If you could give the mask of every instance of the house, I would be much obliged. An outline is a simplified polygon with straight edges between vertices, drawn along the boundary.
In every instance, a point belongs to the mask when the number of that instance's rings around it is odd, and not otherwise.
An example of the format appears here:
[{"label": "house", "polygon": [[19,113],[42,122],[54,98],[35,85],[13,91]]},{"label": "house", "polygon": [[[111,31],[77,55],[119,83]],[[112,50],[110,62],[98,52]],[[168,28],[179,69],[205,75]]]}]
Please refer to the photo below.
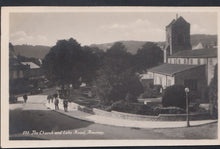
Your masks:
[{"label": "house", "polygon": [[202,43],[200,41],[197,45],[192,48],[194,50],[199,49],[203,49],[204,47]]},{"label": "house", "polygon": [[166,45],[164,51],[164,64],[148,69],[146,74],[143,75],[142,79],[153,80],[153,85],[160,85],[164,89],[167,87],[175,84],[182,85],[189,88],[191,92],[195,92],[200,98],[200,99],[205,100],[206,95],[206,90],[212,79],[214,75],[214,69],[217,62],[217,48],[207,48],[192,50],[190,43],[190,23],[186,22],[184,18],[180,17],[171,22],[166,28]]},{"label": "house", "polygon": [[36,64],[32,62],[21,62],[21,61],[15,53],[14,49],[12,44],[9,44],[9,87],[10,95],[20,94],[23,93],[28,92],[34,87],[40,87],[44,85],[44,77],[43,72],[39,65]]},{"label": "house", "polygon": [[28,67],[30,68],[26,71],[26,75],[29,81],[30,85],[34,88],[43,88],[44,86],[44,84],[45,76],[44,76],[42,68],[38,65],[32,62],[21,62],[23,65]]},{"label": "house", "polygon": [[42,71],[40,67],[41,66],[39,66],[36,64],[32,62],[21,62],[22,64],[28,67],[29,67],[29,69],[27,73],[27,77],[31,80],[44,78],[43,75]]},{"label": "house", "polygon": [[12,44],[9,44],[9,89],[10,95],[18,94],[19,93],[26,92],[28,89],[28,82],[27,73],[29,69],[29,67],[24,65],[18,60],[13,48]]}]

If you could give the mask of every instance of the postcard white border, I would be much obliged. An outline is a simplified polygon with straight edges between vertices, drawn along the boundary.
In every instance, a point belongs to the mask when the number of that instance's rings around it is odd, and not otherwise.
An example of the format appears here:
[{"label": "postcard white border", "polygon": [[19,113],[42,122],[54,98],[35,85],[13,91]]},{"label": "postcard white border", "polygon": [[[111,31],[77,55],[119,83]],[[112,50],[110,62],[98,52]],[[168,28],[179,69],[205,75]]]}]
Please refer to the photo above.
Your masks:
[{"label": "postcard white border", "polygon": [[[31,141],[22,141],[24,140],[13,141],[9,140],[9,105],[8,101],[9,97],[9,61],[8,63],[9,57],[9,14],[21,12],[26,13],[35,12],[39,13],[52,12],[59,12],[57,13],[66,12],[127,12],[181,12],[214,12],[218,13],[218,24],[220,19],[220,7],[2,7],[1,12],[1,32],[2,30],[1,41],[1,147],[11,147],[15,148],[22,147],[73,147],[96,146],[158,146],[165,145],[163,146],[191,145],[220,145],[219,132],[219,122],[218,125],[218,139],[194,140],[67,140]],[[218,29],[218,46],[220,42],[219,36],[220,34],[219,26]],[[220,89],[218,86],[218,93],[220,93]],[[218,112],[220,116],[220,107]],[[219,59],[219,51],[218,53],[218,61]],[[218,64],[218,71],[220,67]],[[219,85],[220,83],[219,78],[218,83]]]}]

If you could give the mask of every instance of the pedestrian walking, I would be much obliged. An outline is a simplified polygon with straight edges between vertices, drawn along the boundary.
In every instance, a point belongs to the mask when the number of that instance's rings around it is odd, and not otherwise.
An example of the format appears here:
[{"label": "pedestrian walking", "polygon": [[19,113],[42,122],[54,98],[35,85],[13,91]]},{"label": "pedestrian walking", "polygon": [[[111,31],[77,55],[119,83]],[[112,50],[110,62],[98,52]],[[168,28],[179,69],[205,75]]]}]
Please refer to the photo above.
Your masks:
[{"label": "pedestrian walking", "polygon": [[59,101],[58,97],[55,97],[55,110],[59,110]]},{"label": "pedestrian walking", "polygon": [[48,103],[50,103],[51,97],[51,95],[48,95],[47,97]]},{"label": "pedestrian walking", "polygon": [[63,100],[64,111],[67,112],[68,106],[68,100],[66,99]]},{"label": "pedestrian walking", "polygon": [[23,96],[24,102],[26,103],[28,98],[26,94],[24,95]]},{"label": "pedestrian walking", "polygon": [[52,95],[51,96],[51,97],[52,103],[54,99],[58,98],[58,94],[56,93]]}]

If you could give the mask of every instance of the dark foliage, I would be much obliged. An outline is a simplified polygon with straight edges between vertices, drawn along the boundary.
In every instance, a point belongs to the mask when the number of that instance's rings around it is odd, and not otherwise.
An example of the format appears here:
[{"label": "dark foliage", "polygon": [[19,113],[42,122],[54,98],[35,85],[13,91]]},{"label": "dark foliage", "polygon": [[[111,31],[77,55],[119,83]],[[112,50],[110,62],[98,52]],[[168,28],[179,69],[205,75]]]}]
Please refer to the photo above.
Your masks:
[{"label": "dark foliage", "polygon": [[103,55],[104,57],[104,52],[100,50],[97,48],[91,48],[87,46],[83,47],[82,46],[83,54],[82,61],[86,64],[82,66],[84,71],[82,74],[82,81],[87,83],[91,83],[92,81],[96,79],[96,74],[97,76],[96,71],[98,70],[102,63]]},{"label": "dark foliage", "polygon": [[115,105],[111,107],[111,110],[122,112],[135,114],[148,115],[154,115],[153,108],[147,105],[140,104],[134,103],[129,103],[124,101],[120,101],[122,102],[118,102],[117,104],[113,104]]},{"label": "dark foliage", "polygon": [[81,47],[79,43],[75,40],[71,38],[68,40],[61,40],[56,43],[56,45],[51,48],[50,52],[46,55],[44,60],[43,61],[43,68],[45,71],[47,78],[51,81],[55,81],[58,85],[68,84],[72,83],[74,87],[78,87],[79,86],[81,81],[89,82],[95,75],[95,72],[99,63],[98,58],[98,56],[94,54],[94,52],[88,47]]},{"label": "dark foliage", "polygon": [[163,86],[159,85],[155,85],[155,86],[145,88],[145,90],[143,94],[142,93],[141,98],[153,98],[157,97],[161,95],[160,90],[160,88]]},{"label": "dark foliage", "polygon": [[217,95],[218,91],[218,74],[217,76],[218,72],[217,74],[218,70],[218,65],[216,64],[214,72],[214,76],[209,86],[209,91],[208,93],[210,105],[210,114],[213,116],[217,117],[218,111],[218,93]]},{"label": "dark foliage", "polygon": [[115,101],[121,100],[125,100],[127,94],[130,94],[129,100],[131,99],[130,97],[132,96],[132,100],[136,100],[137,97],[143,90],[142,86],[139,80],[139,78],[131,68],[131,61],[132,55],[127,52],[126,49],[123,44],[119,43],[115,43],[106,53],[103,60],[103,64],[101,68],[99,69],[97,78],[96,80],[97,94],[104,104],[110,104],[114,102]]},{"label": "dark foliage", "polygon": [[162,105],[165,107],[173,106],[183,108],[185,109],[186,105],[186,99],[185,90],[184,92],[185,87],[181,85],[172,85],[174,86],[170,86],[166,88],[162,98]]},{"label": "dark foliage", "polygon": [[144,71],[148,68],[155,66],[163,62],[163,53],[161,49],[155,43],[151,42],[147,42],[147,43],[143,45],[143,47],[138,50],[137,53],[134,58],[134,67],[136,70],[136,71],[140,72]]},{"label": "dark foliage", "polygon": [[164,114],[181,114],[185,113],[185,110],[181,108],[177,107],[155,107],[154,109],[154,113],[155,115]]}]

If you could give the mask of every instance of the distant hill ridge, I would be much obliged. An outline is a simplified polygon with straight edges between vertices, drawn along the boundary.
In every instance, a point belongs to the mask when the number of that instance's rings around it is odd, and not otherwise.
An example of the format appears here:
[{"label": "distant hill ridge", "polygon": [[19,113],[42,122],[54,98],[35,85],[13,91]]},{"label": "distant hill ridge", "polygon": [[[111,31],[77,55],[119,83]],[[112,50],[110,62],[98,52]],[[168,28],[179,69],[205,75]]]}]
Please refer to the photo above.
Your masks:
[{"label": "distant hill ridge", "polygon": [[[14,48],[16,55],[20,54],[21,56],[30,57],[41,58],[42,60],[49,51],[51,47],[47,46],[42,46],[22,45],[14,45]],[[200,42],[205,45],[214,44],[212,43],[217,43],[217,35],[213,35],[197,34],[193,34],[195,35],[191,35],[191,44],[193,48],[195,46]],[[131,40],[127,41],[116,41],[118,42],[122,42],[130,53],[135,54],[139,48],[140,48],[147,42],[151,42],[149,41],[138,41]],[[92,47],[97,47],[102,50],[105,51],[112,46],[115,42],[111,42],[111,43],[98,44],[94,44],[88,45]],[[159,42],[155,42],[158,46],[163,47],[165,43],[166,42],[163,41]]]},{"label": "distant hill ridge", "polygon": [[49,51],[51,47],[47,46],[35,45],[37,46],[27,45],[14,45],[14,50],[17,56],[18,55],[19,55],[27,57],[31,57],[43,59],[45,56]]}]

